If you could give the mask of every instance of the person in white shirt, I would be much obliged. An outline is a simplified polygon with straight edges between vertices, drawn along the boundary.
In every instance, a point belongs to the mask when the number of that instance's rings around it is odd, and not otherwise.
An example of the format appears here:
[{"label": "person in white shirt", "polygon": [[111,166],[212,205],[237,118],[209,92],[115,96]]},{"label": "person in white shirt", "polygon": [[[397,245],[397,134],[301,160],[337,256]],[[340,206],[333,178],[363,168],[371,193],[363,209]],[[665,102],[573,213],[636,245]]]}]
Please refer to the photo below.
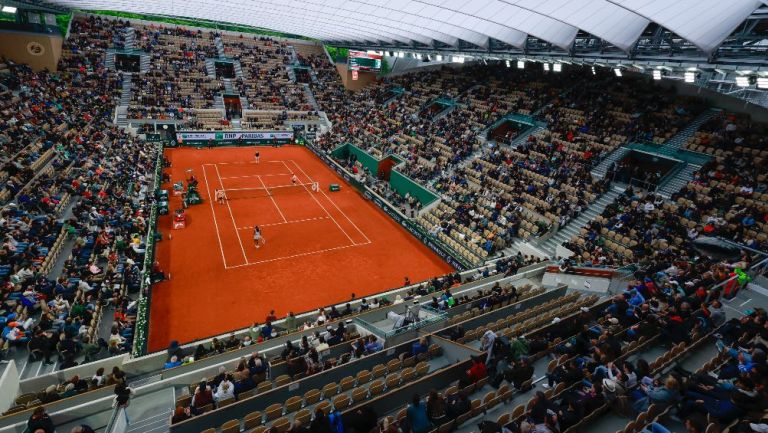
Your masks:
[{"label": "person in white shirt", "polygon": [[227,378],[221,382],[214,395],[214,400],[218,403],[229,398],[235,398],[234,391],[234,386],[232,382]]}]

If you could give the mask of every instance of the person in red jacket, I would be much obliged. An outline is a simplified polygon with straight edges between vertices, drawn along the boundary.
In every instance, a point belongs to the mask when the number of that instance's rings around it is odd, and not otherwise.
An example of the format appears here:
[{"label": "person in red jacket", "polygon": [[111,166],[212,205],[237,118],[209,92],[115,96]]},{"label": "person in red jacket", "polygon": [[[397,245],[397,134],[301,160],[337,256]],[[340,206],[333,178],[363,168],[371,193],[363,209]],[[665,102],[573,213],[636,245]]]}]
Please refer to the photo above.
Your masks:
[{"label": "person in red jacket", "polygon": [[466,384],[465,386],[471,383],[474,383],[487,376],[487,371],[486,366],[481,357],[472,357],[472,365],[466,372],[467,375],[466,380]]}]

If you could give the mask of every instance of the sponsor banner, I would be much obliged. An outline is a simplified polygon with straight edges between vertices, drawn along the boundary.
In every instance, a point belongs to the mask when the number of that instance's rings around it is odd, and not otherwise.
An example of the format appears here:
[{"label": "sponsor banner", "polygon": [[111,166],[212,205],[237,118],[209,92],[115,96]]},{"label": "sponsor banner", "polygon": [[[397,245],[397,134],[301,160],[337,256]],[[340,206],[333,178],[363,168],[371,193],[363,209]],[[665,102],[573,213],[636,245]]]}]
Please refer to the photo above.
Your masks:
[{"label": "sponsor banner", "polygon": [[214,132],[180,132],[176,134],[177,142],[181,143],[196,142],[206,142],[210,141],[221,142],[232,142],[236,141],[257,142],[270,142],[287,143],[292,141],[294,136],[294,132],[286,131],[251,132],[241,131],[229,131],[227,132],[218,131]]}]

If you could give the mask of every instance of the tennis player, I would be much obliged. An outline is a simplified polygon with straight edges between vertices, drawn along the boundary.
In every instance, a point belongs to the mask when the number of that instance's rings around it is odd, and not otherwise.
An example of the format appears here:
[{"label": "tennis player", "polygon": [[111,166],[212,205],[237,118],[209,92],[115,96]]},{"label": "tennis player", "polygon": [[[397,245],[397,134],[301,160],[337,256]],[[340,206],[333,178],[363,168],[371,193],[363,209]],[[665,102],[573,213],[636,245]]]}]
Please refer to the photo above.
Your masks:
[{"label": "tennis player", "polygon": [[260,161],[260,152],[258,151],[256,151],[254,156],[255,160],[255,164],[256,163],[258,164]]},{"label": "tennis player", "polygon": [[255,247],[258,249],[261,245],[265,245],[266,242],[262,235],[260,228],[258,226],[254,226],[254,232],[253,236]]},{"label": "tennis player", "polygon": [[298,181],[298,179],[296,175],[297,174],[293,174],[291,180],[293,185],[297,185]]},{"label": "tennis player", "polygon": [[224,204],[226,199],[225,192],[223,189],[219,190],[218,188],[216,191],[215,189],[215,200],[220,204]]}]

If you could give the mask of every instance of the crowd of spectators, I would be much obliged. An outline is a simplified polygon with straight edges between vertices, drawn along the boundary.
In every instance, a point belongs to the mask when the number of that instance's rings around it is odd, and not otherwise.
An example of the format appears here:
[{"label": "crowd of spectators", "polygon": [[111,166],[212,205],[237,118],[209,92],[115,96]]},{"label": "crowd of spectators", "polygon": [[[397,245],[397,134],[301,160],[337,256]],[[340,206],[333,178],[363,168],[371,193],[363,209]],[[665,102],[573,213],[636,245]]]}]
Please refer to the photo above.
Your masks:
[{"label": "crowd of spectators", "polygon": [[[73,366],[83,359],[91,360],[105,353],[119,353],[131,347],[135,306],[127,294],[138,290],[149,204],[148,187],[156,156],[154,147],[118,129],[111,123],[119,87],[117,75],[106,70],[103,63],[105,45],[87,36],[105,34],[115,30],[94,17],[73,21],[71,38],[66,40],[58,72],[34,72],[26,66],[3,60],[7,72],[1,77],[14,110],[2,110],[3,139],[18,152],[4,168],[8,175],[0,218],[3,263],[0,268],[2,336],[0,342],[3,358],[12,356],[11,350],[27,350],[32,360],[56,365],[61,369]],[[112,321],[112,328],[109,336],[98,333],[102,319]],[[48,154],[45,164],[37,164],[34,156]],[[114,310],[114,319],[101,311],[107,307]],[[60,253],[64,255],[58,266],[53,266]]]}]

